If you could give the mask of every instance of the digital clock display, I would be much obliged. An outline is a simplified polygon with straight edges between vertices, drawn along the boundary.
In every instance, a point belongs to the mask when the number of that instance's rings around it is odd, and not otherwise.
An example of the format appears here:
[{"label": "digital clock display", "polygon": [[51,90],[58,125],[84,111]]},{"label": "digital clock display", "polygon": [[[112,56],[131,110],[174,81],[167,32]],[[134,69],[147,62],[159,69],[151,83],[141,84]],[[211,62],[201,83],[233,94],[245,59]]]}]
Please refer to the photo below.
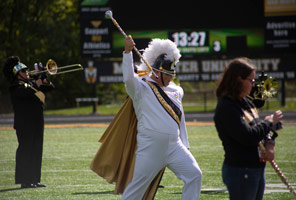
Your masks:
[{"label": "digital clock display", "polygon": [[197,32],[195,31],[187,33],[188,32],[176,32],[171,34],[171,36],[173,40],[177,45],[179,47],[193,46],[194,47],[203,46],[207,46],[208,44],[208,36],[207,32],[203,31]]},{"label": "digital clock display", "polygon": [[173,32],[169,32],[169,39],[170,39],[175,42],[178,48],[180,49],[181,53],[208,53],[209,51],[209,36],[208,31],[182,31],[178,32],[177,31]]}]

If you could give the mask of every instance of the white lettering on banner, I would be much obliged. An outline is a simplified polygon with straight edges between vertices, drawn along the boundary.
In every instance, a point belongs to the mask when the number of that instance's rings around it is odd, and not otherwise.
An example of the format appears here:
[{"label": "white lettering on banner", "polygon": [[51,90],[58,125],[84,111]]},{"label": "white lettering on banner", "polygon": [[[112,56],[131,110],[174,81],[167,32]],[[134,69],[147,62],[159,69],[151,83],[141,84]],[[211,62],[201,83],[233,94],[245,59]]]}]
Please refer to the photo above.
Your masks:
[{"label": "white lettering on banner", "polygon": [[294,79],[295,77],[295,72],[286,72],[286,77],[289,79]]},{"label": "white lettering on banner", "polygon": [[291,71],[287,72],[286,73],[286,77],[289,79],[295,79],[295,72]]},{"label": "white lettering on banner", "polygon": [[210,72],[210,67],[211,69],[210,65],[210,61],[202,61],[202,71],[205,72]]},{"label": "white lettering on banner", "polygon": [[226,61],[226,62],[222,60],[220,60],[212,62],[211,72],[222,72],[227,64],[228,64],[228,61]]},{"label": "white lettering on banner", "polygon": [[202,61],[202,71],[205,72],[223,72],[224,69],[229,62],[229,60],[204,60],[206,61]]},{"label": "white lettering on banner", "polygon": [[85,35],[108,35],[109,31],[108,28],[99,29],[97,28],[86,28],[84,29]]},{"label": "white lettering on banner", "polygon": [[283,79],[284,77],[284,72],[271,72],[267,74],[269,75],[268,76],[272,77],[276,79]]},{"label": "white lettering on banner", "polygon": [[273,35],[276,37],[283,37],[288,36],[288,30],[273,30]]},{"label": "white lettering on banner", "polygon": [[278,66],[280,62],[280,59],[271,59],[272,69],[273,71],[277,71],[278,70]]},{"label": "white lettering on banner", "polygon": [[276,71],[278,70],[278,66],[280,62],[280,59],[276,58],[274,59],[252,59],[252,63],[256,66],[256,70],[259,71]]},{"label": "white lettering on banner", "polygon": [[261,70],[266,71],[268,71],[268,64],[269,64],[267,59],[262,59],[258,60],[254,60],[251,62],[256,63],[255,65],[258,71],[263,71]]},{"label": "white lettering on banner", "polygon": [[210,74],[201,74],[201,79],[205,81],[209,81],[210,79]]},{"label": "white lettering on banner", "polygon": [[84,42],[83,45],[83,49],[110,49],[111,47],[110,43],[102,42],[98,43],[88,42]]},{"label": "white lettering on banner", "polygon": [[221,75],[222,74],[211,74],[211,80],[218,80]]},{"label": "white lettering on banner", "polygon": [[[223,72],[224,68],[228,65],[231,60],[205,60],[201,62],[202,73],[206,73],[210,72],[210,73],[214,72],[215,73],[219,72]],[[280,59],[278,58],[270,59],[251,59],[252,63],[256,66],[257,71],[276,71],[280,68],[278,66],[280,62]]]},{"label": "white lettering on banner", "polygon": [[[218,80],[225,67],[228,65],[231,60],[224,60],[205,60],[201,61],[197,60],[185,60],[181,61],[177,64],[176,69],[177,75],[180,81],[199,81],[197,80],[205,81]],[[279,72],[280,58],[257,58],[255,59],[251,59],[252,62],[256,67],[257,72],[263,71],[268,72],[269,76],[280,79],[286,78],[291,79],[295,78],[296,74],[292,71],[286,72]],[[118,61],[118,62],[114,61],[112,64],[112,72],[106,76],[100,76],[100,82],[122,82],[122,79],[118,77],[122,77],[122,63]],[[141,63],[135,63],[135,67],[136,66]]]},{"label": "white lettering on banner", "polygon": [[198,68],[198,62],[196,61],[179,61],[181,62],[177,63],[176,68],[176,72],[179,73],[194,73],[199,71]]},{"label": "white lettering on banner", "polygon": [[122,74],[122,64],[117,62],[113,62],[113,74]]},{"label": "white lettering on banner", "polygon": [[183,47],[185,48],[180,48],[180,52],[183,53],[198,53],[209,52],[209,47]]},{"label": "white lettering on banner", "polygon": [[269,29],[294,29],[296,28],[296,24],[295,22],[291,22],[287,21],[285,22],[268,22],[266,28]]},{"label": "white lettering on banner", "polygon": [[121,76],[100,76],[99,79],[100,82],[103,83],[119,83],[123,82],[123,77]]},{"label": "white lettering on banner", "polygon": [[177,75],[177,76],[180,81],[195,81],[199,80],[199,74],[181,74]]}]

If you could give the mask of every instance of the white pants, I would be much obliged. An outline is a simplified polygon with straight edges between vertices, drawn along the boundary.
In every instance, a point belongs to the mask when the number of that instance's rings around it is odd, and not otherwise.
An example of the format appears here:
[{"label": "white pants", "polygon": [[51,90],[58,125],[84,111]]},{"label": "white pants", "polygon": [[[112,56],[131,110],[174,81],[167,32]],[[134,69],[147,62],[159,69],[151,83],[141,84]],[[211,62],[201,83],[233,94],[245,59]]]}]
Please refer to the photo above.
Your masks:
[{"label": "white pants", "polygon": [[136,153],[136,157],[133,178],[124,192],[122,196],[122,200],[141,200],[146,190],[159,171],[166,166],[180,179],[183,180],[184,184],[182,194],[182,200],[198,200],[200,195],[202,174],[197,162],[190,152],[182,143],[178,136],[152,131],[145,131],[137,134],[137,140],[138,144]]}]

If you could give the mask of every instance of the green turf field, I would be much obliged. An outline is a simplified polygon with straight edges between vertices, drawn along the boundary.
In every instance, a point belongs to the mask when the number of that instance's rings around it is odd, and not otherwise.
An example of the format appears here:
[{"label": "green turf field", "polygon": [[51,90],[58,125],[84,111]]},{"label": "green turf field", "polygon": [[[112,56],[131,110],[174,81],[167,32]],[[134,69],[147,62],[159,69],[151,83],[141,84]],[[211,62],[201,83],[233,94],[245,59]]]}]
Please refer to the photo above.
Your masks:
[{"label": "green turf field", "polygon": [[[105,200],[120,199],[122,196],[113,194],[114,185],[109,184],[90,170],[89,166],[100,144],[96,141],[106,128],[47,128],[45,131],[42,174],[42,183],[46,184],[47,188],[29,189],[20,189],[20,185],[14,185],[14,179],[15,151],[17,147],[17,141],[16,136],[13,130],[0,130],[0,199],[35,200],[62,200],[75,199],[88,200],[101,199]],[[221,177],[221,167],[224,153],[219,139],[214,126],[188,126],[189,139],[191,147],[190,149],[201,167],[203,173],[202,190],[200,199],[207,200],[213,200],[228,199],[228,195],[222,182]],[[294,187],[296,186],[296,126],[286,126],[279,134],[276,147],[276,161],[282,171]],[[287,190],[271,166],[268,164],[266,170],[267,185],[266,192],[264,199],[269,200],[281,200],[296,199]],[[166,169],[163,179],[161,183],[165,188],[159,189],[155,199],[168,200],[181,199],[182,185],[182,181],[178,180],[170,170]]]}]

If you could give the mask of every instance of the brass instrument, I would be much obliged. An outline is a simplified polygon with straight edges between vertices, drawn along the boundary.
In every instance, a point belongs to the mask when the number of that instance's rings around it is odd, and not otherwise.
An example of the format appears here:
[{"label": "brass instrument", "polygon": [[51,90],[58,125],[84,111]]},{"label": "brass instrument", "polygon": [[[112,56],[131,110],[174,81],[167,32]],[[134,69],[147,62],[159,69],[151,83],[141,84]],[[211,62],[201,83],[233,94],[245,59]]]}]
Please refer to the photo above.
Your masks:
[{"label": "brass instrument", "polygon": [[39,75],[44,74],[54,75],[66,73],[76,71],[83,70],[83,68],[81,64],[75,64],[58,67],[55,61],[51,59],[49,59],[46,64],[46,65],[43,69],[39,70],[34,70],[29,72],[29,76],[31,77],[35,77]]},{"label": "brass instrument", "polygon": [[257,108],[260,108],[264,106],[265,102],[268,98],[274,97],[277,93],[278,87],[278,83],[274,78],[270,77],[268,78],[267,74],[266,74],[262,71],[255,83],[255,85],[252,89],[250,93],[247,97],[255,104]]},{"label": "brass instrument", "polygon": [[269,98],[274,97],[277,93],[278,87],[278,83],[274,78],[270,77],[269,78],[266,76],[268,75],[263,72],[262,71],[260,76],[259,74],[259,81],[257,85],[256,86],[256,90],[254,91],[254,95],[255,99],[267,100]]},{"label": "brass instrument", "polygon": [[[259,76],[259,81],[254,91],[253,90],[253,94],[254,98],[249,95],[250,99],[256,100],[260,100],[264,101],[271,97],[274,97],[277,93],[278,87],[278,83],[274,78],[270,77],[268,78],[267,74],[266,74],[262,71],[260,75]],[[296,197],[296,191],[288,181],[284,174],[283,174],[274,159],[273,161],[269,161],[271,165],[280,178],[282,182],[286,185],[290,192]],[[259,147],[261,151],[261,152],[266,153],[266,150],[262,142],[259,142]],[[273,132],[272,139],[273,141],[278,135],[276,131],[278,130],[271,129],[271,132]],[[275,125],[282,126],[280,121]]]}]

